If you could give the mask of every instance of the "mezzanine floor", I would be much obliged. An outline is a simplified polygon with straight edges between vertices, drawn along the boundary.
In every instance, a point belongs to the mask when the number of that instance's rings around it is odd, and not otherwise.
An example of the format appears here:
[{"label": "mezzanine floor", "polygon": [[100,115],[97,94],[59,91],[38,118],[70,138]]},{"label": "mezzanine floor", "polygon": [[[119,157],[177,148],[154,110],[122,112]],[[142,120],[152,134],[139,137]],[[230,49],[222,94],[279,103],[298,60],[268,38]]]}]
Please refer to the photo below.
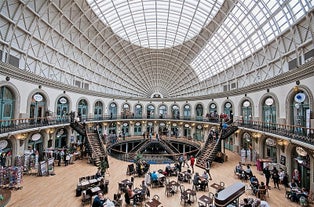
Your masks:
[{"label": "mezzanine floor", "polygon": [[[77,207],[81,206],[81,197],[75,197],[75,191],[78,180],[79,177],[96,174],[97,168],[87,163],[87,160],[77,160],[73,165],[57,167],[55,169],[56,176],[40,177],[25,175],[23,178],[23,190],[13,191],[11,199],[7,207]],[[215,182],[224,181],[227,186],[239,181],[234,175],[233,171],[234,167],[238,162],[240,158],[237,154],[227,151],[228,157],[228,161],[222,164],[214,162],[211,171],[213,179],[209,184]],[[113,194],[118,192],[118,182],[131,177],[126,175],[126,171],[128,163],[109,157],[110,170],[106,177],[110,182],[109,185],[109,193],[104,196],[113,199]],[[273,189],[269,191],[270,196],[267,200],[271,207],[281,207],[279,206],[291,207],[300,206],[291,202],[284,197],[285,190],[282,186],[281,190]],[[153,188],[151,191],[151,195],[157,194],[160,196],[160,200],[164,207],[172,207],[183,206],[183,203],[180,204],[180,195],[178,194],[168,197],[165,195],[164,188]],[[253,173],[256,174],[260,181],[264,181],[264,177],[256,170],[256,167],[252,167]],[[165,165],[151,165],[151,170],[165,169]],[[139,187],[143,178],[135,177],[135,187]],[[204,194],[208,194],[208,192],[197,192],[197,198]],[[241,196],[241,198],[245,197],[255,197],[249,193]],[[192,184],[184,183],[186,189],[192,187]],[[196,167],[194,172],[204,172],[201,169]],[[196,207],[198,206],[197,202],[190,205]],[[210,192],[215,192],[215,189],[209,188]],[[170,180],[176,180],[176,177],[170,177]],[[124,202],[122,206],[126,206]]]}]

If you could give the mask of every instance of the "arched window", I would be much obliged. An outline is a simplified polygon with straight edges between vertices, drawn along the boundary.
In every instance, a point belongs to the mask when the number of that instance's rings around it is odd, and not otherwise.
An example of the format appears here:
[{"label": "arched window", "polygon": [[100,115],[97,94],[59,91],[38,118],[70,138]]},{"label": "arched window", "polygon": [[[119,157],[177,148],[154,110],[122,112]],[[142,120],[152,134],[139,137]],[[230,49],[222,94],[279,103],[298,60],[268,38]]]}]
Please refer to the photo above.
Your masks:
[{"label": "arched window", "polygon": [[142,118],[143,108],[142,110],[142,105],[140,104],[136,104],[135,107],[134,114],[134,118]]},{"label": "arched window", "polygon": [[292,102],[290,104],[290,114],[292,125],[296,126],[294,130],[295,133],[300,134],[305,134],[307,133],[305,129],[305,128],[310,127],[306,125],[307,121],[309,124],[310,120],[310,115],[311,113],[309,107],[309,100],[307,94],[300,90],[296,92],[293,96]]},{"label": "arched window", "polygon": [[167,106],[166,105],[163,105],[159,106],[159,118],[167,118]]},{"label": "arched window", "polygon": [[85,121],[87,119],[88,113],[88,105],[86,100],[85,99],[81,99],[78,104],[78,116],[79,116],[81,121]]},{"label": "arched window", "polygon": [[232,106],[233,105],[229,102],[226,102],[224,105],[224,114],[226,114],[228,118],[230,118],[232,113],[233,113]]},{"label": "arched window", "polygon": [[201,121],[203,120],[203,106],[201,104],[197,104],[196,107],[196,120]]},{"label": "arched window", "polygon": [[60,121],[65,121],[67,119],[67,115],[69,112],[69,102],[67,98],[65,97],[61,97],[58,99],[57,106],[57,119]]},{"label": "arched window", "polygon": [[264,101],[262,110],[263,122],[264,122],[266,127],[270,127],[274,126],[275,123],[276,125],[276,107],[274,99],[271,97],[266,97]]},{"label": "arched window", "polygon": [[183,113],[185,121],[186,120],[190,120],[191,118],[191,109],[190,105],[186,104],[185,106],[184,104],[184,109]]},{"label": "arched window", "polygon": [[241,113],[242,111],[243,124],[247,125],[250,124],[251,124],[252,118],[252,105],[250,101],[248,100],[246,100],[242,102],[242,108],[240,109],[242,109]]},{"label": "arched window", "polygon": [[9,121],[10,120],[14,118],[14,107],[15,101],[14,96],[12,92],[8,87],[4,86],[3,85],[0,89],[1,89],[0,94],[0,120],[2,120],[0,126],[7,126],[10,124]]},{"label": "arched window", "polygon": [[135,136],[142,135],[142,127],[141,122],[136,122],[134,125],[134,134]]},{"label": "arched window", "polygon": [[116,119],[117,117],[117,104],[113,102],[109,105],[109,111],[110,119]]},{"label": "arched window", "polygon": [[121,114],[123,119],[130,118],[131,117],[130,106],[129,104],[125,103],[122,105],[122,110]]},{"label": "arched window", "polygon": [[147,117],[148,119],[153,118],[154,118],[155,109],[154,105],[150,104],[147,106]]},{"label": "arched window", "polygon": [[172,108],[172,119],[179,119],[180,117],[180,111],[178,106],[177,105],[173,105]]},{"label": "arched window", "polygon": [[94,118],[97,119],[101,119],[103,116],[103,103],[101,101],[97,101],[95,104],[94,109]]}]

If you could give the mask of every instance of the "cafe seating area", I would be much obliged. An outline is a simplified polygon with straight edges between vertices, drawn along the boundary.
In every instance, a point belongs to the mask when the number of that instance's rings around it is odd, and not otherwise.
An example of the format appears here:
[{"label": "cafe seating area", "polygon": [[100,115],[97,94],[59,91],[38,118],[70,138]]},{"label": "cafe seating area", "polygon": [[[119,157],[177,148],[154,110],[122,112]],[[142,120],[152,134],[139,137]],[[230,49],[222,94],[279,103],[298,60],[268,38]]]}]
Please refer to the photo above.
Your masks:
[{"label": "cafe seating area", "polygon": [[[10,203],[7,207],[23,206],[23,202],[29,203],[28,206],[46,206],[46,201],[37,200],[33,203],[33,198],[30,194],[30,191],[25,191],[24,189],[37,189],[36,196],[45,196],[49,198],[49,206],[57,206],[62,203],[66,206],[82,206],[82,193],[80,197],[75,197],[75,191],[80,178],[84,177],[83,181],[87,176],[95,175],[97,171],[97,167],[90,165],[84,160],[77,160],[75,165],[64,167],[56,168],[56,176],[44,177],[46,185],[42,185],[42,182],[37,182],[38,178],[34,178],[31,176],[24,176],[24,188],[22,191],[13,191]],[[211,170],[212,180],[209,180],[209,188],[205,191],[196,191],[196,198],[191,198],[192,202],[188,202],[188,197],[181,194],[180,185],[184,186],[184,191],[188,189],[192,189],[192,183],[184,182],[178,182],[177,177],[173,176],[166,176],[166,184],[172,183],[174,184],[173,188],[176,192],[167,195],[166,190],[166,185],[164,187],[152,188],[148,185],[150,195],[146,195],[144,201],[136,205],[139,206],[146,206],[151,207],[156,206],[170,207],[189,206],[193,207],[204,206],[208,207],[212,203],[210,198],[217,193],[217,190],[211,186],[214,183],[220,184],[221,181],[225,183],[225,189],[237,182],[241,182],[245,185],[250,183],[235,178],[233,174],[234,166],[238,163],[240,158],[237,155],[227,151],[229,159],[228,162],[220,163],[213,163]],[[107,194],[104,194],[105,198],[115,202],[116,206],[127,207],[125,202],[124,193],[120,192],[118,183],[126,179],[131,181],[134,176],[132,189],[141,188],[142,181],[146,178],[132,175],[126,175],[125,170],[130,163],[119,160],[109,157],[109,162],[110,168],[104,180],[110,180]],[[285,197],[285,192],[284,187],[280,190],[272,188],[269,192],[270,196],[265,198],[271,207],[279,206],[294,207],[299,207],[300,205]],[[165,168],[167,164],[155,164],[150,166],[150,172]],[[258,173],[255,167],[252,167],[252,171],[257,176],[260,181],[264,181],[264,176]],[[247,197],[256,199],[255,195],[245,193],[240,196],[240,201]],[[59,185],[64,189],[73,189],[62,191],[63,196],[60,196],[60,190],[56,190]],[[153,200],[153,195],[159,195],[159,204]],[[196,166],[193,170],[202,174],[203,170]],[[87,199],[85,206],[90,206],[94,196],[89,200]],[[188,171],[188,167],[184,167],[181,172]],[[33,184],[30,187],[29,183]],[[287,191],[291,189],[288,187]],[[68,172],[70,169],[71,173]],[[132,205],[127,206],[132,207]]]}]

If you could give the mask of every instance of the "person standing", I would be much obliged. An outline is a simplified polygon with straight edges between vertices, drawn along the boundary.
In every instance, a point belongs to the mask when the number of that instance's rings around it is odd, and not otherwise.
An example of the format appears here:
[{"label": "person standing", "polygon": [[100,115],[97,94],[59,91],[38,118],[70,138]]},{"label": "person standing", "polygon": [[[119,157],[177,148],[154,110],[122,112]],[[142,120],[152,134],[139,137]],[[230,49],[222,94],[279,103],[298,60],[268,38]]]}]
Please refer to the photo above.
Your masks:
[{"label": "person standing", "polygon": [[279,177],[279,173],[277,169],[276,168],[275,166],[272,171],[272,176],[274,184],[274,188],[278,188],[280,191],[279,184],[279,180],[280,182]]},{"label": "person standing", "polygon": [[269,167],[267,164],[266,166],[263,170],[263,173],[265,177],[266,181],[266,185],[268,189],[270,189],[269,184],[269,182],[271,175],[269,168]]},{"label": "person standing", "polygon": [[188,158],[186,153],[184,153],[183,158],[183,166],[184,168],[186,164],[189,169],[188,161],[187,163]]},{"label": "person standing", "polygon": [[190,161],[190,165],[192,169],[192,173],[194,173],[194,167],[195,159],[193,155],[191,155]]},{"label": "person standing", "polygon": [[212,177],[210,173],[211,161],[208,159],[206,162],[206,171],[209,177],[209,180],[212,180]]}]

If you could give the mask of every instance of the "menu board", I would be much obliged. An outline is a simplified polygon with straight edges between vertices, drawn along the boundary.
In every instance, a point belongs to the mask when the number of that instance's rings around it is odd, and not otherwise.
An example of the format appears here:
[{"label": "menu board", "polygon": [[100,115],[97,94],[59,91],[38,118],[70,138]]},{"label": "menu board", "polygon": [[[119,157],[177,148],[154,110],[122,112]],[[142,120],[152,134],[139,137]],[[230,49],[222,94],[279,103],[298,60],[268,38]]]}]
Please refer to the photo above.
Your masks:
[{"label": "menu board", "polygon": [[47,162],[45,161],[41,161],[40,164],[40,169],[39,167],[40,170],[39,175],[43,176],[47,175],[48,171],[47,166]]}]

